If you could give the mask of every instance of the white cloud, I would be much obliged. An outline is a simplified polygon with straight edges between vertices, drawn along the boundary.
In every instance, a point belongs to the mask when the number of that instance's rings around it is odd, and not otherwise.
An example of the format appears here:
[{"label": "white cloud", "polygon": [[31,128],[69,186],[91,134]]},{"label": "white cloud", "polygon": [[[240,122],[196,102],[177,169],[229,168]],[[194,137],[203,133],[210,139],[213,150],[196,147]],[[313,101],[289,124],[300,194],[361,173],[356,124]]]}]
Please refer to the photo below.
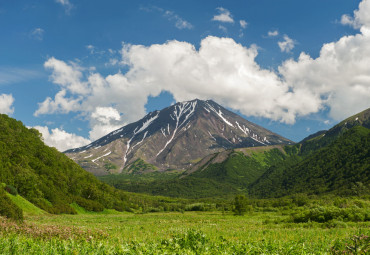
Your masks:
[{"label": "white cloud", "polygon": [[30,37],[33,39],[41,41],[43,40],[43,36],[45,31],[41,28],[36,28],[30,32]]},{"label": "white cloud", "polygon": [[274,37],[279,35],[279,32],[276,30],[272,31],[268,31],[268,37]]},{"label": "white cloud", "polygon": [[65,131],[61,129],[57,128],[51,130],[51,132],[50,132],[48,127],[46,126],[36,126],[32,128],[34,128],[38,130],[42,135],[45,144],[51,147],[55,147],[57,149],[62,152],[66,150],[79,147],[84,146],[90,143],[91,143],[91,141],[75,134],[68,133]]},{"label": "white cloud", "polygon": [[[297,61],[293,60],[286,61],[279,69],[288,84],[293,84],[298,88],[306,88],[312,95],[319,99],[321,105],[327,105],[330,109],[330,116],[336,120],[340,120],[367,108],[370,106],[370,33],[362,33],[352,36],[344,36],[339,41],[326,44],[322,47],[319,58],[313,59],[308,55],[302,52]],[[363,32],[367,30],[362,28]]]},{"label": "white cloud", "polygon": [[75,63],[71,62],[71,64],[69,65],[62,61],[56,59],[52,57],[47,60],[44,64],[45,68],[53,70],[53,72],[50,78],[54,83],[59,85],[68,91],[72,93],[84,94],[88,93],[89,88],[87,82],[81,82],[82,75],[82,69]]},{"label": "white cloud", "polygon": [[219,14],[214,16],[212,19],[214,21],[216,21],[228,23],[234,23],[234,21],[230,12],[230,11],[222,7],[218,7],[217,9],[219,13]]},{"label": "white cloud", "polygon": [[357,29],[367,27],[365,28],[370,28],[370,15],[369,17],[370,11],[370,0],[363,0],[359,5],[359,9],[355,11],[354,12],[354,17],[352,17],[346,14],[342,15],[341,19],[341,23],[344,25],[349,25]]},{"label": "white cloud", "polygon": [[284,41],[279,41],[278,43],[279,49],[280,47],[281,52],[285,52],[287,53],[291,52],[291,51],[295,46],[295,41],[287,36],[288,35],[284,35]]},{"label": "white cloud", "polygon": [[171,21],[175,21],[175,26],[179,29],[192,29],[193,27],[194,26],[187,21],[182,18],[178,15],[173,12],[174,11],[168,11],[168,10],[164,12],[164,16],[169,20]]},{"label": "white cloud", "polygon": [[82,99],[82,97],[75,98],[71,97],[66,97],[66,90],[62,89],[55,96],[54,101],[52,98],[48,97],[41,103],[39,103],[39,107],[34,114],[34,116],[38,116],[42,114],[63,113],[68,113],[72,111],[77,111],[80,107],[80,103]]},{"label": "white cloud", "polygon": [[[171,93],[176,101],[190,100],[195,98],[204,99],[212,99],[221,104],[249,116],[259,116],[286,123],[294,123],[297,117],[315,113],[326,108],[332,118],[339,120],[369,107],[370,103],[370,29],[363,25],[359,34],[352,36],[344,36],[338,41],[326,44],[322,47],[319,58],[314,59],[302,52],[297,60],[291,59],[286,61],[275,71],[261,68],[256,61],[258,53],[257,46],[246,47],[229,38],[221,38],[210,36],[202,40],[198,49],[190,43],[173,40],[162,44],[154,44],[149,46],[124,44],[121,51],[122,57],[121,64],[127,65],[128,72],[124,74],[120,73],[104,76],[98,73],[82,73],[87,71],[73,63],[67,63],[51,57],[44,65],[52,70],[51,80],[60,86],[60,90],[53,99],[49,98],[39,105],[38,114],[73,111],[88,119],[91,127],[90,138],[94,139],[127,123],[132,122],[144,116],[148,96],[158,96],[163,90]],[[284,50],[290,49],[287,45]]]},{"label": "white cloud", "polygon": [[9,115],[13,113],[14,112],[14,108],[12,107],[14,100],[13,96],[10,94],[0,94],[0,113]]},{"label": "white cloud", "polygon": [[66,14],[70,14],[70,11],[73,9],[74,5],[68,0],[55,0],[55,2],[61,4],[65,9]]},{"label": "white cloud", "polygon": [[[145,114],[145,106],[148,96],[157,96],[163,91],[171,92],[176,101],[190,100],[195,98],[206,99],[212,99],[247,115],[261,116],[289,123],[294,122],[296,115],[303,115],[311,112],[311,98],[307,96],[301,91],[294,93],[289,91],[289,87],[281,81],[278,75],[271,71],[263,69],[254,61],[258,53],[256,45],[249,48],[243,46],[228,38],[219,38],[210,36],[202,40],[200,48],[198,52],[194,46],[186,42],[170,41],[161,45],[152,45],[148,47],[140,45],[124,45],[122,52],[123,62],[129,65],[129,71],[125,74],[118,73],[104,78],[99,74],[90,74],[86,83],[91,90],[86,94],[78,93],[76,89],[74,95],[83,97],[79,107],[71,108],[69,104],[58,106],[66,111],[72,109],[90,116],[90,123],[93,130],[100,125],[113,125],[101,119],[92,114],[97,107],[114,107],[122,116],[122,121],[127,123],[136,120]],[[54,82],[61,80],[55,75],[64,76],[63,72],[54,72],[52,76]],[[92,133],[91,138],[96,136]]]},{"label": "white cloud", "polygon": [[242,29],[245,29],[247,27],[248,23],[244,20],[240,20],[239,22]]},{"label": "white cloud", "polygon": [[90,139],[95,140],[123,126],[125,124],[121,121],[121,117],[120,114],[117,109],[116,109],[112,107],[97,107],[93,113],[91,115],[91,121],[92,129],[89,133],[90,137]]}]

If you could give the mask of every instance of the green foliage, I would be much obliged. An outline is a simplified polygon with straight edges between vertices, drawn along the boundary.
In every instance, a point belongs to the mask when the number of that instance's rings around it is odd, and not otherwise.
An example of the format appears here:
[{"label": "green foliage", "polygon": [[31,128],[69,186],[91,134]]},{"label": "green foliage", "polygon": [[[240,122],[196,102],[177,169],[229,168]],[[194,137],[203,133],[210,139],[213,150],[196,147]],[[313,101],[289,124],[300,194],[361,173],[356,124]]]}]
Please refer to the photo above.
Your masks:
[{"label": "green foliage", "polygon": [[[207,165],[203,168],[187,176],[176,173],[160,173],[156,172],[137,175],[138,174],[127,175],[129,174],[114,175],[99,177],[99,179],[119,189],[135,192],[184,198],[200,198],[228,196],[242,192],[247,192],[247,187],[265,172],[267,167],[283,160],[287,157],[285,153],[275,148],[261,148],[261,151],[252,150],[248,150],[249,156],[239,151],[233,151],[230,155],[224,162]],[[142,162],[138,159],[137,162]]]},{"label": "green foliage", "polygon": [[196,202],[198,203],[187,204],[185,207],[185,211],[210,211],[215,210],[215,208],[213,204],[208,204],[201,202]]},{"label": "green foliage", "polygon": [[[17,225],[0,217],[0,254],[166,254],[331,254],[344,254],[357,254],[367,254],[369,241],[368,237],[369,233],[368,223],[349,223],[348,227],[326,228],[324,224],[318,223],[287,223],[282,220],[287,217],[278,212],[257,212],[246,217],[234,217],[231,213],[203,212],[187,212],[183,213],[169,213],[135,214],[122,213],[110,214],[94,213],[75,215],[47,215],[43,217],[30,217],[23,225]],[[270,223],[260,224],[269,219]]]},{"label": "green foliage", "polygon": [[104,166],[105,168],[105,169],[109,171],[109,170],[113,170],[117,169],[117,166],[109,162],[107,164],[106,162]]},{"label": "green foliage", "polygon": [[14,195],[15,197],[18,193],[17,189],[13,186],[11,185],[6,185],[4,189],[5,189],[5,191],[9,192],[7,193]]},{"label": "green foliage", "polygon": [[23,221],[23,212],[18,206],[13,203],[11,199],[7,196],[3,189],[0,189],[0,215],[16,221]]},{"label": "green foliage", "polygon": [[32,215],[44,215],[47,213],[41,209],[19,195],[14,196],[9,194],[8,196],[16,206],[20,208],[23,212],[23,214],[28,216]]},{"label": "green foliage", "polygon": [[97,180],[94,176],[83,169],[72,160],[62,153],[58,152],[55,148],[51,148],[47,146],[42,142],[40,133],[34,129],[28,129],[19,121],[17,121],[3,114],[0,114],[0,183],[6,183],[16,188],[20,195],[40,208],[50,213],[57,214],[63,213],[72,214],[76,214],[76,210],[70,206],[74,201],[82,205],[80,206],[86,206],[88,210],[101,210],[102,207],[119,210],[129,210],[140,207],[144,204],[148,206],[155,204],[157,199],[142,196],[130,195],[122,191],[117,190],[110,186]]},{"label": "green foliage", "polygon": [[93,200],[86,199],[82,197],[76,197],[74,200],[78,205],[84,208],[89,211],[100,212],[104,210],[104,206],[98,202]]},{"label": "green foliage", "polygon": [[198,254],[202,254],[207,251],[207,247],[210,240],[206,236],[205,234],[199,231],[194,230],[190,230],[186,233],[181,235],[176,235],[172,238],[169,240],[162,240],[161,244],[163,248],[162,249],[172,253],[176,253],[182,251],[182,252]]},{"label": "green foliage", "polygon": [[233,211],[235,215],[240,215],[240,216],[244,215],[247,211],[247,200],[245,196],[243,195],[236,195],[234,201],[234,206]]},{"label": "green foliage", "polygon": [[124,169],[129,173],[133,174],[140,173],[146,171],[150,171],[157,170],[157,167],[153,166],[155,165],[150,164],[139,158],[131,164],[130,164],[128,168]]},{"label": "green foliage", "polygon": [[223,183],[231,184],[239,189],[246,189],[246,187],[255,181],[265,172],[267,167],[286,158],[285,155],[278,149],[269,150],[260,152],[252,152],[251,156],[247,156],[241,152],[233,152],[226,160],[221,163],[210,164],[203,169],[198,170],[191,175],[198,178],[211,179]]},{"label": "green foliage", "polygon": [[348,221],[357,222],[370,221],[370,212],[369,208],[353,208],[355,207],[347,208],[340,208],[333,206],[316,206],[312,208],[307,208],[301,209],[291,214],[293,222],[297,223],[314,221],[316,222],[323,223],[328,222],[334,220],[338,220],[348,222]]},{"label": "green foliage", "polygon": [[353,254],[364,255],[369,254],[370,250],[370,237],[367,235],[363,234],[359,234],[357,235],[353,235],[352,237],[344,239],[345,240],[336,240],[335,244],[331,248],[330,250],[331,254],[337,255],[344,254]]},{"label": "green foliage", "polygon": [[163,180],[145,181],[141,181],[117,182],[112,185],[116,188],[132,192],[144,193],[152,195],[160,195],[172,197],[185,198],[202,198],[215,197],[222,196],[226,194],[234,194],[240,192],[231,185],[218,182],[214,180],[204,178],[186,177],[188,178],[177,179]]},{"label": "green foliage", "polygon": [[284,161],[269,168],[250,188],[250,194],[260,197],[274,197],[297,193],[320,194],[333,192],[342,195],[362,195],[369,194],[370,181],[369,177],[370,161],[370,156],[369,152],[370,144],[370,129],[360,126],[355,126],[340,136],[336,136],[334,140],[329,144],[315,152],[312,150],[308,156],[304,156],[305,152],[300,156],[291,157]]}]

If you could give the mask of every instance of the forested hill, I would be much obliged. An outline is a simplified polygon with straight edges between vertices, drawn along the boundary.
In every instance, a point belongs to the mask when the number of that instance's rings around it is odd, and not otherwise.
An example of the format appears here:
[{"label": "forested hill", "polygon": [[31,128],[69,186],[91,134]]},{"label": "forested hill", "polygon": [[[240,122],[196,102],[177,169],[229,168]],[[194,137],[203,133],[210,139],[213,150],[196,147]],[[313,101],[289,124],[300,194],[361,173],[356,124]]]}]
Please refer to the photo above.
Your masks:
[{"label": "forested hill", "polygon": [[4,114],[0,114],[0,183],[4,183],[15,187],[21,195],[39,207],[51,213],[74,213],[74,209],[69,205],[74,202],[90,210],[101,210],[104,208],[114,208],[119,210],[123,210],[128,207],[128,197],[123,191],[119,191],[108,185],[100,182],[91,174],[87,172],[65,155],[59,152],[54,148],[47,147],[41,139],[41,135],[37,130],[26,128],[22,123],[11,118]]},{"label": "forested hill", "polygon": [[[299,193],[321,194],[331,192],[343,195],[360,195],[369,193],[370,181],[370,129],[362,126],[354,126],[343,133],[343,135],[337,136],[335,140],[330,144],[313,152],[298,163],[290,164],[289,160],[283,161],[272,167],[253,184],[250,188],[250,194],[259,197],[273,197]],[[315,143],[311,142],[312,146]]]}]

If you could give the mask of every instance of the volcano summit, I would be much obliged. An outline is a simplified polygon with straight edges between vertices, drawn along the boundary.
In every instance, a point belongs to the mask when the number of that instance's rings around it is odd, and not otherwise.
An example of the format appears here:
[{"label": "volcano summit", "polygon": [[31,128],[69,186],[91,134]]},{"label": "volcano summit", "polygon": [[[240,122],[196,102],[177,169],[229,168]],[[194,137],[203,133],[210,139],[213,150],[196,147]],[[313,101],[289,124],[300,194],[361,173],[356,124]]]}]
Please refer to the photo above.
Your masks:
[{"label": "volcano summit", "polygon": [[113,173],[129,172],[133,164],[140,164],[143,171],[151,171],[155,170],[164,171],[171,169],[183,170],[190,167],[207,155],[227,149],[282,144],[289,144],[293,142],[255,124],[228,110],[211,100],[205,101],[196,99],[191,101],[179,102],[160,111],[151,112],[139,121],[132,123],[110,133],[86,146],[66,151],[65,153],[88,171],[98,175]]}]

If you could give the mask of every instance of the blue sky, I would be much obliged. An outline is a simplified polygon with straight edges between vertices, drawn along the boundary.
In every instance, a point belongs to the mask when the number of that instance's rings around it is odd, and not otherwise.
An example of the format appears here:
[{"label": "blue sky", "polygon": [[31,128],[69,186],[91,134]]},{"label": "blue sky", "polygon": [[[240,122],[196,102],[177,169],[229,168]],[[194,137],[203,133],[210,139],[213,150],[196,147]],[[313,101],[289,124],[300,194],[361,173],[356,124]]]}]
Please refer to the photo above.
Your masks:
[{"label": "blue sky", "polygon": [[212,99],[230,109],[243,115],[250,120],[297,142],[315,131],[329,128],[339,121],[370,106],[370,0],[318,0],[308,1],[294,0],[170,1],[70,0],[0,1],[0,111],[20,120],[29,127],[36,127],[42,132],[46,143],[61,150],[83,145],[123,125],[143,117],[147,112],[162,108],[176,101],[190,100],[194,98]]}]

